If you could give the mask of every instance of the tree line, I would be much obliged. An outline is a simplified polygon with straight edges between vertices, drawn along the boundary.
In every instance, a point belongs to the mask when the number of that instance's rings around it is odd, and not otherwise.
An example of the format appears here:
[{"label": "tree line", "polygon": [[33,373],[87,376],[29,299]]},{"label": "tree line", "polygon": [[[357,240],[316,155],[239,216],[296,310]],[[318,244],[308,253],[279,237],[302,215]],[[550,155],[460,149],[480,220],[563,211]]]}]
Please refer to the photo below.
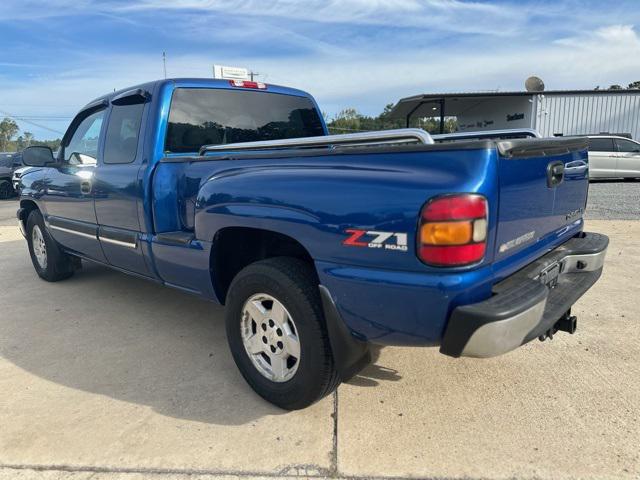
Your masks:
[{"label": "tree line", "polygon": [[[406,127],[406,119],[394,119],[390,118],[390,114],[395,104],[390,103],[385,106],[382,113],[377,116],[367,116],[360,113],[354,108],[346,108],[330,119],[325,115],[329,132],[333,134],[349,133],[404,128]],[[423,129],[430,133],[440,133],[440,121],[439,117],[424,117],[420,118],[416,117],[411,119],[411,127]],[[446,134],[457,131],[457,123],[455,118],[449,117],[445,117],[445,121],[444,130]]]},{"label": "tree line", "polygon": [[[618,84],[614,84],[609,86],[606,90],[635,90],[640,89],[640,81],[635,81],[630,83],[629,83],[627,87],[626,88]],[[596,86],[594,90],[601,90],[600,86]]]},{"label": "tree line", "polygon": [[20,151],[29,146],[36,145],[48,146],[54,150],[58,150],[62,139],[48,140],[36,140],[32,132],[26,131],[20,133],[20,129],[17,123],[9,117],[5,117],[0,123],[0,152],[15,152]]}]

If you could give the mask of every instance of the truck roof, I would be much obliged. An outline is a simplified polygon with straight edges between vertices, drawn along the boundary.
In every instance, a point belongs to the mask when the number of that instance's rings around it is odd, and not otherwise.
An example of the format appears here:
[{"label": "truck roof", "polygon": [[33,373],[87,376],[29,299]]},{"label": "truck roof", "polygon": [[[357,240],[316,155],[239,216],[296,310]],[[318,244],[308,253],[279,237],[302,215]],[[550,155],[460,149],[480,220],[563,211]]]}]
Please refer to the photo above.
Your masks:
[{"label": "truck roof", "polygon": [[[167,78],[153,81],[127,87],[98,97],[85,105],[80,111],[82,111],[103,101],[109,101],[114,97],[124,92],[136,89],[142,89],[152,92],[157,87],[161,87],[162,85],[172,83],[179,87],[204,88],[212,88],[233,89],[240,88],[231,86],[229,80],[221,79],[199,78]],[[267,89],[258,91],[313,98],[310,94],[304,91],[298,89],[272,84],[267,84]]]}]

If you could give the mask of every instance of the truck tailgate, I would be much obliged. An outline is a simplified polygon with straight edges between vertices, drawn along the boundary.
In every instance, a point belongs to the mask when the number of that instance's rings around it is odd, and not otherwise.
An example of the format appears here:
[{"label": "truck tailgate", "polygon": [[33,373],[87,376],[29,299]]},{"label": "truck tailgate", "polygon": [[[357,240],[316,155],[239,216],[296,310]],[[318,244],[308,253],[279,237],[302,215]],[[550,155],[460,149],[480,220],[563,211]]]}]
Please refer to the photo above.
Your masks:
[{"label": "truck tailgate", "polygon": [[500,260],[553,235],[557,236],[565,230],[568,226],[580,221],[584,212],[588,189],[588,175],[587,138],[574,138],[530,139],[498,142],[499,160],[498,172],[499,180],[499,203],[495,258]]}]

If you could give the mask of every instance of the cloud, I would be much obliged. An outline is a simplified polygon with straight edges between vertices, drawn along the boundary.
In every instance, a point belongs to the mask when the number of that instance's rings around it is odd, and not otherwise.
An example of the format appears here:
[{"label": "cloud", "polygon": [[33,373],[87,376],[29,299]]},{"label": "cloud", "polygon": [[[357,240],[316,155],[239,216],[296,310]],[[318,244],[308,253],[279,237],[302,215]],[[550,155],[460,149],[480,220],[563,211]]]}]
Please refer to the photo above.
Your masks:
[{"label": "cloud", "polygon": [[93,13],[107,14],[124,17],[129,12],[152,11],[167,11],[209,13],[217,13],[318,23],[382,26],[405,28],[434,29],[440,31],[505,35],[521,27],[526,21],[529,12],[526,8],[471,1],[451,0],[307,0],[302,2],[297,0],[134,0],[127,1],[117,0],[24,0],[20,2],[13,0],[4,0],[0,6],[0,17],[6,20],[30,20]]},{"label": "cloud", "polygon": [[[386,104],[405,96],[428,92],[496,90],[521,90],[525,77],[535,73],[543,78],[549,89],[586,88],[640,80],[640,40],[633,24],[640,16],[621,0],[594,19],[591,9],[577,8],[573,0],[530,4],[433,0],[347,0],[295,2],[291,0],[189,0],[178,2],[167,0],[133,0],[127,1],[61,0],[16,2],[5,0],[0,3],[0,24],[10,27],[15,23],[23,26],[22,37],[6,36],[7,45],[15,42],[17,53],[11,57],[12,47],[0,67],[0,109],[27,115],[73,115],[82,105],[105,92],[158,78],[162,75],[161,51],[166,49],[168,76],[211,77],[212,63],[246,66],[263,74],[261,80],[308,90],[317,98],[322,109],[331,115],[347,107],[355,107],[368,114],[378,114]],[[11,22],[11,15],[24,15],[24,10],[35,13],[23,22]],[[64,130],[60,122],[46,125]],[[627,7],[624,17],[615,9]]]},{"label": "cloud", "polygon": [[606,26],[600,28],[591,33],[587,33],[565,38],[561,38],[555,41],[556,44],[567,46],[579,49],[590,48],[600,48],[601,45],[614,46],[633,49],[640,47],[640,39],[637,34],[633,25],[626,24],[615,24]]},{"label": "cloud", "polygon": [[[248,52],[241,58],[220,56],[216,57],[220,63],[245,65],[264,73],[266,82],[287,85],[309,91],[317,98],[322,109],[332,114],[345,107],[354,106],[370,114],[380,112],[385,104],[413,94],[438,91],[520,90],[525,78],[534,73],[541,76],[551,89],[586,88],[636,80],[640,69],[640,41],[634,29],[627,26],[611,25],[590,34],[551,43],[543,47],[533,45],[497,48],[484,51],[459,49],[453,53],[448,50],[434,52],[429,49],[416,49],[399,52],[386,51],[372,57],[356,51],[340,56],[317,54],[312,57],[303,56],[275,58],[261,58]],[[99,58],[83,57],[82,66],[25,80],[4,83],[0,96],[0,106],[5,102],[33,105],[58,103],[61,113],[70,114],[95,97],[109,91],[160,77],[162,73],[161,58],[129,54],[104,56]],[[211,77],[212,58],[201,54],[168,56],[168,76]]]},{"label": "cloud", "polygon": [[[381,25],[397,27],[430,28],[461,32],[473,32],[495,34],[503,34],[516,24],[521,16],[512,15],[516,12],[511,6],[500,6],[488,3],[468,2],[452,0],[309,0],[302,2],[295,0],[188,0],[181,2],[170,0],[139,0],[124,8],[131,10],[155,9],[194,10],[204,12],[222,12],[261,17],[271,17],[322,23],[342,23],[358,25]],[[496,22],[507,18],[511,20],[506,28],[495,28]]]}]

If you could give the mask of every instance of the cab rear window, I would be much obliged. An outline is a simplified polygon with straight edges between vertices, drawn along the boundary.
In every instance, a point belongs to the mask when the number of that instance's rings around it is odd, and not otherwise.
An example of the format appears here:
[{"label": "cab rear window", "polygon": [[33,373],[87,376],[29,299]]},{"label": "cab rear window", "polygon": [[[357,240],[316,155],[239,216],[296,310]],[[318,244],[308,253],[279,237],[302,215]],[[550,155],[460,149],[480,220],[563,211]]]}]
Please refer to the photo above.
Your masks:
[{"label": "cab rear window", "polygon": [[258,91],[239,91],[219,89],[179,88],[174,91],[171,104],[165,148],[169,153],[186,153],[197,152],[204,145],[215,145],[242,142],[283,139],[324,135],[321,119],[313,103],[309,98]]}]

